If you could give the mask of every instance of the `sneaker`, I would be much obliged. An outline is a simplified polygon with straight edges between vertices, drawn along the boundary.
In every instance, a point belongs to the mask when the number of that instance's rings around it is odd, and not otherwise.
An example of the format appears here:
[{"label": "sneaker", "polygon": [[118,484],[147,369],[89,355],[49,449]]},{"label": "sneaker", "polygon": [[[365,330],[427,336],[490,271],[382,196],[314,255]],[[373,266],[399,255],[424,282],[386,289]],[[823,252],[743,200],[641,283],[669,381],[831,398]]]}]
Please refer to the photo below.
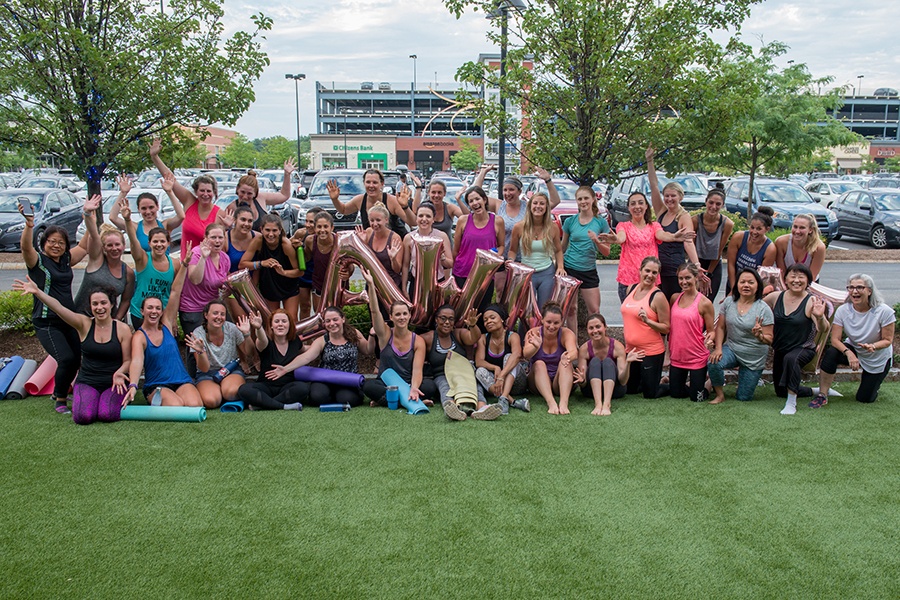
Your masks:
[{"label": "sneaker", "polygon": [[512,407],[513,407],[527,413],[530,412],[530,401],[526,398],[521,398],[523,399],[516,400],[512,403]]},{"label": "sneaker", "polygon": [[510,405],[509,401],[506,397],[502,396],[498,398],[497,404],[501,407],[502,415],[508,415]]},{"label": "sneaker", "polygon": [[57,413],[66,415],[71,414],[71,410],[68,407],[66,402],[62,401],[58,401],[55,406],[55,410]]},{"label": "sneaker", "polygon": [[823,394],[819,393],[808,403],[809,408],[820,408],[828,403],[827,397]]},{"label": "sneaker", "polygon": [[497,404],[489,404],[477,410],[471,415],[473,419],[480,420],[491,421],[497,419],[502,413],[501,407]]},{"label": "sneaker", "polygon": [[466,415],[458,406],[455,401],[449,400],[442,403],[442,407],[447,417],[452,420],[457,421],[463,421],[466,419]]},{"label": "sneaker", "polygon": [[701,389],[703,390],[698,391],[696,397],[691,399],[695,402],[705,402],[709,396],[709,392],[705,389]]}]

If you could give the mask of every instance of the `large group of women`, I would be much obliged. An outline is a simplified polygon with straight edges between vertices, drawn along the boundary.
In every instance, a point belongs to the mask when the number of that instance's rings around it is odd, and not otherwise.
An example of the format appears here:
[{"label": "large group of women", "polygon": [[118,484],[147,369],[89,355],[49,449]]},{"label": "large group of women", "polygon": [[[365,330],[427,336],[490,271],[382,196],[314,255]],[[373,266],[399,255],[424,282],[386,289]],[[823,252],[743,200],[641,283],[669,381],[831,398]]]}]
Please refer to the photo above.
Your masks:
[{"label": "large group of women", "polygon": [[[261,193],[252,172],[239,180],[236,203],[224,211],[216,206],[217,180],[203,174],[185,189],[160,159],[157,142],[150,151],[177,214],[164,222],[158,219],[159,201],[150,193],[137,197],[140,220],[133,221],[127,198],[131,181],[119,178],[120,193],[107,224],[97,228],[98,195],[84,202],[87,236],[71,249],[65,229],[48,227],[34,245],[33,217],[26,216],[21,245],[29,276],[13,287],[34,296],[33,320],[40,343],[58,361],[52,398],[58,413],[72,413],[76,423],[117,420],[121,408],[133,400],[143,375],[143,395],[151,405],[216,407],[237,399],[256,409],[296,410],[335,402],[351,406],[386,404],[388,386],[376,376],[357,389],[294,380],[293,370],[307,365],[359,374],[361,356],[376,356],[378,376],[390,369],[409,385],[409,400],[440,404],[450,420],[494,420],[513,408],[530,412],[528,393],[543,400],[550,414],[568,414],[575,389],[594,401],[593,415],[611,415],[611,400],[631,394],[724,402],[725,369],[737,369],[737,400],[752,399],[772,347],[775,393],[787,400],[782,414],[794,414],[798,398],[811,397],[810,408],[825,405],[839,364],[863,372],[856,399],[872,403],[892,363],[893,310],[883,303],[872,279],[863,273],[849,277],[846,301],[830,316],[825,303],[809,291],[825,260],[814,217],[798,215],[790,233],[770,242],[772,212],[762,207],[740,232],[723,212],[724,194],[710,190],[703,213],[692,216],[681,206],[684,191],[673,181],[659,191],[651,148],[647,153],[652,198],[635,191],[627,200],[631,221],[619,223],[614,232],[600,215],[593,189],[581,186],[576,193],[577,211],[559,229],[550,212],[561,201],[548,171],[537,169],[548,190],[523,199],[521,182],[513,176],[503,180],[500,199],[489,197],[481,186],[489,167],[453,202],[438,179],[415,191],[383,192],[383,175],[375,169],[365,172],[365,192],[343,203],[335,181],[327,186],[337,212],[361,215],[357,234],[402,293],[412,299],[416,284],[417,247],[406,227],[443,242],[436,266],[439,282],[452,275],[462,288],[480,250],[492,250],[533,269],[534,294],[541,308],[539,327],[513,323],[492,292],[506,281],[502,273],[491,283],[479,306],[460,316],[450,304],[435,309],[430,331],[414,331],[408,303],[381,304],[374,290],[373,274],[363,269],[373,327],[363,332],[349,324],[341,306],[327,306],[323,288],[338,245],[332,215],[319,209],[305,214],[305,226],[288,239],[279,217],[266,213],[265,205],[286,201],[289,191]],[[596,253],[608,255],[613,244],[621,246],[617,276],[624,340],[611,338],[601,308]],[[549,300],[556,275],[576,277],[588,313],[585,342],[578,344],[577,313]],[[229,274],[246,268],[268,309],[268,318],[219,293]],[[464,407],[454,401],[446,368],[469,360],[477,385],[477,402]],[[321,314],[325,335],[300,341],[297,325],[312,312]],[[758,268],[775,265],[782,269],[785,290],[766,293]],[[803,370],[817,367],[821,340],[830,327],[830,344],[822,355],[818,390],[801,384]],[[72,297],[73,265],[88,259],[81,289]],[[169,256],[171,230],[182,228],[180,258]],[[726,270],[722,258],[727,258],[726,296],[717,308],[714,303]],[[135,268],[121,261],[128,236]],[[286,183],[295,167],[290,160],[284,166]],[[72,409],[67,402],[74,382]]]}]

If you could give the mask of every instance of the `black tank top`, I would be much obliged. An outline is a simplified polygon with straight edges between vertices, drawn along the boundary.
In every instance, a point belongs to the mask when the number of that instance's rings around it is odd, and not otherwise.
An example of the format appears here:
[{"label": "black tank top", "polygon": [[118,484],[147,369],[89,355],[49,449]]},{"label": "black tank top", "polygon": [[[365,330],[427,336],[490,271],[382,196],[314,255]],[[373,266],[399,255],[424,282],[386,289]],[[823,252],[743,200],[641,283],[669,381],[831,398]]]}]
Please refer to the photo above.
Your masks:
[{"label": "black tank top", "polygon": [[82,359],[76,382],[93,387],[101,392],[112,387],[113,374],[122,366],[123,357],[122,352],[122,347],[117,335],[118,322],[113,319],[111,339],[105,343],[98,343],[95,339],[95,324],[93,320],[87,336],[81,345]]},{"label": "black tank top", "polygon": [[502,368],[504,359],[506,355],[511,354],[511,347],[509,342],[510,332],[506,332],[504,339],[504,347],[502,353],[499,355],[492,354],[490,348],[490,333],[485,333],[485,342],[486,346],[485,353],[485,361],[492,365]]},{"label": "black tank top", "polygon": [[[262,376],[276,365],[283,366],[288,364],[302,352],[302,342],[296,338],[289,341],[285,354],[281,354],[277,347],[275,341],[270,339],[268,345],[263,350],[259,352],[260,362],[260,370],[261,376],[260,381],[262,381]],[[265,382],[274,386],[282,386],[294,381],[294,376],[292,371],[275,380],[270,380],[266,379]]]},{"label": "black tank top", "polygon": [[406,383],[411,383],[413,367],[416,334],[412,333],[409,351],[399,354],[393,344],[394,338],[392,334],[387,345],[381,349],[379,374],[383,373],[388,369],[393,369]]},{"label": "black tank top", "polygon": [[[404,221],[392,213],[391,212],[389,222],[389,228],[403,239],[407,233],[407,229]],[[360,218],[364,229],[368,229],[370,226],[368,215],[368,210],[373,207],[367,205],[367,196],[363,195],[362,206],[360,213]],[[383,191],[382,203],[387,207],[387,193]]]},{"label": "black tank top", "polygon": [[814,347],[814,325],[812,320],[806,316],[805,309],[811,295],[807,295],[791,315],[786,315],[783,300],[785,294],[783,291],[778,297],[774,309],[774,336],[772,345],[773,349],[785,353],[799,347]]},{"label": "black tank top", "polygon": [[384,247],[381,251],[375,251],[373,246],[374,232],[368,237],[367,244],[373,252],[376,257],[385,269],[388,274],[394,282],[399,288],[402,282],[401,274],[394,270],[391,261],[388,251],[394,233],[392,230]]},{"label": "black tank top", "polygon": [[449,348],[444,348],[440,346],[438,333],[434,330],[433,335],[433,341],[426,356],[426,360],[431,367],[431,372],[433,377],[444,375],[444,368],[448,352],[452,351],[465,356],[462,346],[457,342],[452,332],[450,332],[451,344]]},{"label": "black tank top", "polygon": [[[677,274],[677,268],[685,261],[684,242],[664,242],[659,244],[658,250],[661,267],[660,275],[665,276],[673,276]],[[665,211],[658,217],[657,221],[661,226],[664,231],[674,234],[678,232],[679,227],[677,218],[672,221],[668,226],[662,226],[662,220],[668,211]]]},{"label": "black tank top", "polygon": [[[299,278],[285,276],[278,273],[272,268],[259,268],[259,291],[265,299],[272,301],[280,301],[298,295],[300,284]],[[280,240],[278,245],[274,250],[269,248],[267,244],[263,239],[260,250],[255,253],[254,260],[263,261],[274,257],[285,270],[293,269],[290,259],[284,251]]]}]

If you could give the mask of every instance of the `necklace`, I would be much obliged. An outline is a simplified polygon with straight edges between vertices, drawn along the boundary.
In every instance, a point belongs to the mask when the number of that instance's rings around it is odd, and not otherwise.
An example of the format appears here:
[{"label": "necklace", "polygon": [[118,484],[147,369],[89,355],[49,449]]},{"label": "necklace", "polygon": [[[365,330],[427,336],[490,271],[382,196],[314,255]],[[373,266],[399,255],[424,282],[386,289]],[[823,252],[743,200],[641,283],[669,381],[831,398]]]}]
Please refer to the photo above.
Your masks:
[{"label": "necklace", "polygon": [[[736,307],[738,311],[741,316],[745,315],[752,307],[754,303],[753,301],[746,303],[739,299],[737,303],[736,302]],[[742,305],[745,307],[742,309]]]}]

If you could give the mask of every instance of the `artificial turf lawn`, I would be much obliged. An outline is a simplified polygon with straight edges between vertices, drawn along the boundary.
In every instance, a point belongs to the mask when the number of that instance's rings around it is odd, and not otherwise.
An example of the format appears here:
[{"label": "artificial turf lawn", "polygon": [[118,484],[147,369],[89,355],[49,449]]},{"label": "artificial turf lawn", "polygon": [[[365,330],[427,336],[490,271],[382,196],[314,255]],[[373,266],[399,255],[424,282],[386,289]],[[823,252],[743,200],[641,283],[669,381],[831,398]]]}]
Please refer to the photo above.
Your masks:
[{"label": "artificial turf lawn", "polygon": [[358,408],[348,413],[293,412],[211,413],[203,424],[127,422],[78,426],[54,412],[48,399],[1,402],[3,471],[0,499],[0,597],[150,598],[209,597],[419,598],[430,597],[900,598],[900,460],[897,448],[900,414],[900,384],[889,384],[874,405],[860,405],[851,398],[833,399],[827,407],[784,417],[769,385],[750,403],[735,402],[731,385],[725,405],[712,406],[671,399],[614,401],[612,417],[591,417],[592,405],[578,397],[570,417],[551,417],[535,399],[531,415],[515,411],[495,422],[450,423],[439,409],[419,418],[383,409]]}]

